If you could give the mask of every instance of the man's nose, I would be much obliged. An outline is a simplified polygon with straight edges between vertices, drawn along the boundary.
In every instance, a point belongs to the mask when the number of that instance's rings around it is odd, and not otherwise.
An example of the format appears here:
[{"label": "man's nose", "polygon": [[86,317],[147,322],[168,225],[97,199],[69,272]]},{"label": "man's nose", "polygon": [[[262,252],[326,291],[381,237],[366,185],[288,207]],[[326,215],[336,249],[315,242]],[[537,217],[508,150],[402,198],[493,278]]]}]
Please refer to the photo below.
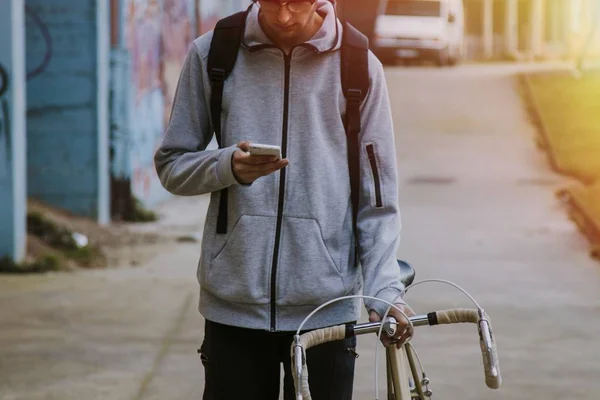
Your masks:
[{"label": "man's nose", "polygon": [[277,18],[278,22],[282,25],[286,25],[291,18],[292,17],[291,13],[286,2],[286,4],[284,4],[280,5],[278,15],[277,13]]}]

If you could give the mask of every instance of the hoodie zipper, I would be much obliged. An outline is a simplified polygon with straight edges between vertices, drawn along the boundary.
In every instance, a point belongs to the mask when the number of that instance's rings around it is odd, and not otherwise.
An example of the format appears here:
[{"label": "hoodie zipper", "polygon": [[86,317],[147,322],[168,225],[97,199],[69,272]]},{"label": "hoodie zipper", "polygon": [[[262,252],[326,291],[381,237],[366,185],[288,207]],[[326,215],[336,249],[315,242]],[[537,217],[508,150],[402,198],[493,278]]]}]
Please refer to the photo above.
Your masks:
[{"label": "hoodie zipper", "polygon": [[366,148],[368,155],[368,157],[372,171],[375,185],[376,205],[377,208],[383,207],[382,201],[381,190],[380,178],[376,160],[375,156],[374,145],[369,143]]},{"label": "hoodie zipper", "polygon": [[[284,202],[285,186],[286,170],[284,167],[280,172],[279,196],[275,240],[271,277],[270,322],[271,332],[276,331],[276,320],[277,272],[279,251],[283,217]],[[287,156],[287,142],[288,130],[289,108],[289,92],[290,80],[291,60],[293,48],[288,55],[284,53],[285,67],[284,107],[282,134],[282,156],[285,160]]]}]

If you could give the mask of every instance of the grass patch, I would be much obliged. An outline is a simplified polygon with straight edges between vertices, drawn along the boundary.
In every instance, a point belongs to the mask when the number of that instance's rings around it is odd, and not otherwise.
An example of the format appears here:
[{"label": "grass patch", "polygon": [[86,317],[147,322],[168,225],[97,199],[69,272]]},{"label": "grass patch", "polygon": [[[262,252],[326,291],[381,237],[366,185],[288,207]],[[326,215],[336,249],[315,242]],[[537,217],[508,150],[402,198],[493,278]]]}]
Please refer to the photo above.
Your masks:
[{"label": "grass patch", "polygon": [[104,256],[102,252],[97,248],[89,245],[88,246],[62,252],[66,258],[74,261],[78,265],[84,267],[94,267],[97,260],[103,260]]},{"label": "grass patch", "polygon": [[145,208],[141,202],[137,199],[133,199],[133,206],[130,212],[124,215],[123,220],[129,222],[153,222],[158,220],[158,216],[152,211]]},{"label": "grass patch", "polygon": [[27,232],[39,238],[52,247],[61,250],[76,250],[78,247],[76,242],[72,236],[72,232],[64,228],[59,226],[39,212],[29,212],[27,216]]},{"label": "grass patch", "polygon": [[585,182],[591,182],[600,178],[600,72],[584,74],[579,80],[567,73],[557,74],[533,74],[528,77],[530,89],[544,127],[548,149],[559,171],[576,177]]},{"label": "grass patch", "polygon": [[13,274],[34,274],[43,273],[61,270],[62,266],[61,260],[57,257],[53,255],[46,255],[32,262],[16,263],[9,257],[0,258],[0,273]]},{"label": "grass patch", "polygon": [[[570,197],[570,216],[584,234],[594,243],[600,243],[600,71],[584,73],[579,79],[567,73],[545,73],[528,75],[527,82],[533,107],[537,113],[537,120],[540,124],[543,145],[551,158],[553,165],[559,172],[576,177],[583,184],[570,186],[564,190]],[[597,258],[600,247],[595,246],[591,254]]]},{"label": "grass patch", "polygon": [[600,244],[600,182],[592,185],[574,185],[566,189],[566,191],[571,199],[569,202],[571,206],[570,209],[570,217],[576,224],[581,232],[585,234],[593,243]]},{"label": "grass patch", "polygon": [[104,258],[100,249],[90,244],[82,247],[78,245],[73,236],[73,232],[66,228],[58,225],[53,221],[40,212],[30,212],[27,216],[27,229],[29,234],[38,238],[53,249],[59,252],[61,257],[53,255],[45,256],[42,260],[46,258],[56,258],[56,264],[61,265],[60,257],[74,261],[78,266],[87,267],[95,266],[96,262]]}]

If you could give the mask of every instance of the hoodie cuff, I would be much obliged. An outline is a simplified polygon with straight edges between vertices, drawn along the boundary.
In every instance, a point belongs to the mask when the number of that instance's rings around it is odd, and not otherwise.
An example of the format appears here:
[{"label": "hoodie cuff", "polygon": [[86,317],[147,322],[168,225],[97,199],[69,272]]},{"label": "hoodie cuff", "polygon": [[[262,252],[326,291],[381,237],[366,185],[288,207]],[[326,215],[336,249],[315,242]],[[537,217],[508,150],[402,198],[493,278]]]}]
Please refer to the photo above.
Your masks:
[{"label": "hoodie cuff", "polygon": [[241,185],[237,180],[233,172],[232,163],[232,159],[235,152],[239,149],[236,144],[223,149],[218,159],[216,172],[218,181],[225,187],[238,184]]},{"label": "hoodie cuff", "polygon": [[[393,304],[407,304],[403,299],[405,292],[401,290],[394,288],[386,288],[379,292],[375,297],[376,297],[389,302]],[[381,317],[383,317],[390,306],[388,304],[378,301],[369,299],[365,301],[365,305],[368,312],[374,311]]]}]

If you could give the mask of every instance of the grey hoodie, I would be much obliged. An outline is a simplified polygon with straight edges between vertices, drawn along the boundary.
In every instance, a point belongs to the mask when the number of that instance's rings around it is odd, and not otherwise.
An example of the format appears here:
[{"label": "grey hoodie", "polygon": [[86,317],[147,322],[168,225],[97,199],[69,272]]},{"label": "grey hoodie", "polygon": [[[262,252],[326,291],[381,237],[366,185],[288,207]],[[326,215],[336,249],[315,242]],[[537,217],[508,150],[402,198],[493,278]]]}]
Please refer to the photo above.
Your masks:
[{"label": "grey hoodie", "polygon": [[[397,170],[391,113],[382,65],[373,54],[369,53],[370,91],[361,107],[362,131],[360,138],[360,203],[358,217],[360,267],[355,266],[346,136],[343,124],[343,114],[346,108],[340,77],[340,50],[342,29],[330,2],[319,0],[319,10],[325,17],[323,26],[310,41],[293,49],[289,59],[269,41],[258,23],[258,5],[252,6],[247,19],[243,43],[234,70],[225,83],[222,107],[222,149],[205,150],[213,136],[210,108],[211,89],[206,67],[212,31],[195,40],[183,67],[167,132],[155,156],[156,169],[164,187],[173,194],[187,196],[212,193],[204,231],[198,274],[201,290],[199,311],[209,320],[229,325],[273,331],[295,331],[304,318],[319,305],[338,296],[363,293],[399,303],[403,292],[396,260],[401,224],[397,201]],[[239,185],[232,171],[232,156],[241,140],[280,146],[290,165],[283,170],[261,178],[250,185]],[[346,300],[327,307],[310,320],[305,328],[315,328],[356,320],[360,317],[360,301]],[[228,234],[216,234],[216,227],[220,190],[229,187]],[[388,306],[380,302],[366,301],[364,306],[383,314]]]}]

